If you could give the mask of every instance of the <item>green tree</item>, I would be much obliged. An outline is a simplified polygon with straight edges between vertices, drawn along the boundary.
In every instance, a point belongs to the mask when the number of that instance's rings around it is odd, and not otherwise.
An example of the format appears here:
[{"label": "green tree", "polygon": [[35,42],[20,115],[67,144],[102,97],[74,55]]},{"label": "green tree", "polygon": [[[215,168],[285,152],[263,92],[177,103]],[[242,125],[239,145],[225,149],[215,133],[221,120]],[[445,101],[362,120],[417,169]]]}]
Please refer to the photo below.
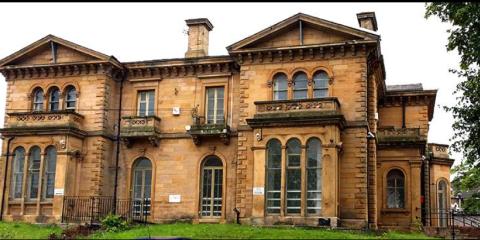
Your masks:
[{"label": "green tree", "polygon": [[[452,127],[454,131],[451,148],[455,151],[463,154],[463,160],[461,165],[453,169],[458,174],[452,183],[463,191],[475,188],[480,187],[480,74],[480,4],[471,2],[439,2],[437,3],[427,3],[425,17],[435,16],[439,17],[442,22],[448,22],[452,24],[451,29],[447,30],[449,34],[447,47],[447,51],[457,50],[461,58],[459,65],[459,69],[450,69],[450,72],[458,75],[462,80],[457,86],[454,92],[457,96],[457,103],[453,106],[444,106],[445,110],[452,113],[454,120]],[[479,206],[478,201],[469,201]]]}]

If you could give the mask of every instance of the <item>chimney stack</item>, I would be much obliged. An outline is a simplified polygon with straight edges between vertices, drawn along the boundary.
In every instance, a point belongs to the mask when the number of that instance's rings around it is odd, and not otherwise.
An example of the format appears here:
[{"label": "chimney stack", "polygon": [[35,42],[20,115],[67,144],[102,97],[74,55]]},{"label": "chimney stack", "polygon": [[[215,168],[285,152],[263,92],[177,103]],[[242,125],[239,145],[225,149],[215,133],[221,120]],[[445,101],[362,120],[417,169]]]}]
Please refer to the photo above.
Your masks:
[{"label": "chimney stack", "polygon": [[363,28],[373,31],[378,31],[376,18],[375,16],[375,12],[360,12],[362,13],[358,13],[357,16],[358,22],[360,27]]},{"label": "chimney stack", "polygon": [[188,31],[188,48],[185,54],[185,58],[199,57],[203,57],[208,55],[209,40],[209,31],[213,29],[213,26],[210,21],[206,18],[199,18],[195,19],[190,19],[184,20],[189,28]]}]

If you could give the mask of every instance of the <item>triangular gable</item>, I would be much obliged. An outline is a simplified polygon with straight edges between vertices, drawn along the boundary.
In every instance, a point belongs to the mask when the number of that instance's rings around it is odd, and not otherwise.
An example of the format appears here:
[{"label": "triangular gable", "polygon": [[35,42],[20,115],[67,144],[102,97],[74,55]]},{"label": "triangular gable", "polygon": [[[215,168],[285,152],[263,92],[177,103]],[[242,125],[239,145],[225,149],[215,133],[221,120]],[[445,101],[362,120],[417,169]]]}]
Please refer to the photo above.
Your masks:
[{"label": "triangular gable", "polygon": [[[379,39],[379,35],[366,31],[350,27],[301,13],[297,14],[278,23],[250,36],[242,40],[227,47],[228,52],[243,49],[279,47],[302,45],[308,45],[340,42],[350,40],[374,40]],[[299,32],[300,26],[300,21],[302,25],[303,37],[303,43],[300,44]]]},{"label": "triangular gable", "polygon": [[[121,65],[113,56],[109,56],[104,54],[87,48],[74,43],[52,35],[47,35],[47,36],[0,60],[0,67],[11,65],[21,66],[24,65],[38,65],[55,64],[52,60],[55,54],[55,63],[83,62],[102,61],[111,62],[117,65]],[[52,50],[52,42],[53,46],[54,50]]]}]

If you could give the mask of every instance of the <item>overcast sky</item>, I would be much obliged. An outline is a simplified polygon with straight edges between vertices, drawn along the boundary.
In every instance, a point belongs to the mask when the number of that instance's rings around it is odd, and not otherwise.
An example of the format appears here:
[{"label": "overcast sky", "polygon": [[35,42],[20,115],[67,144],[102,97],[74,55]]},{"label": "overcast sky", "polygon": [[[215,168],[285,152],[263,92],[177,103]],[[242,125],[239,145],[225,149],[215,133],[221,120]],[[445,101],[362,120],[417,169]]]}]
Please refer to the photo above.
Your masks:
[{"label": "overcast sky", "polygon": [[[447,34],[448,24],[440,22],[436,17],[424,19],[425,3],[192,3],[22,3],[0,3],[0,21],[3,25],[0,40],[0,59],[5,57],[48,34],[52,34],[108,55],[113,55],[121,61],[132,61],[183,57],[187,47],[187,36],[182,32],[187,28],[184,19],[207,17],[215,27],[210,34],[209,55],[227,55],[227,46],[295,14],[301,12],[349,26],[358,27],[356,13],[367,11],[375,11],[378,25],[378,32],[382,38],[381,47],[384,58],[387,75],[386,84],[397,84],[422,83],[425,89],[438,89],[434,118],[430,123],[429,142],[448,144],[453,132],[451,126],[454,119],[440,106],[455,104],[455,98],[452,94],[459,80],[447,70],[458,67],[459,57],[457,52],[446,53]],[[3,126],[6,86],[4,78],[0,74],[0,125]],[[456,163],[460,160],[461,155],[453,153]]]}]

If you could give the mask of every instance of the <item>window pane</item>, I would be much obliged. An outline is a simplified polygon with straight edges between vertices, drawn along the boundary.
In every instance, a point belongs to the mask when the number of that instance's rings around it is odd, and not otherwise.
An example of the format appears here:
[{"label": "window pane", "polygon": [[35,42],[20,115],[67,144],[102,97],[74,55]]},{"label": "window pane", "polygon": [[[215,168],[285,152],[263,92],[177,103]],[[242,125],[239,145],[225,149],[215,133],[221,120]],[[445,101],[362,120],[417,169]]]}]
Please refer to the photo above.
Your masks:
[{"label": "window pane", "polygon": [[207,124],[222,124],[224,121],[224,88],[222,87],[212,87],[206,89],[207,93],[206,100],[206,120]]},{"label": "window pane", "polygon": [[148,116],[153,116],[154,114],[154,108],[155,104],[154,91],[148,91],[147,94],[148,102],[148,106],[147,113],[148,111]]},{"label": "window pane", "polygon": [[298,139],[294,139],[287,142],[287,166],[290,167],[299,167],[300,165],[301,147],[300,142]]},{"label": "window pane", "polygon": [[293,98],[296,99],[303,99],[307,98],[307,77],[305,73],[301,72],[302,73],[297,73],[294,77],[294,84],[293,91],[294,95]]},{"label": "window pane", "polygon": [[328,88],[328,82],[329,78],[325,71],[321,71],[316,73],[315,73],[313,78],[314,82],[314,86],[316,89],[319,88]]},{"label": "window pane", "polygon": [[274,95],[273,98],[275,100],[286,100],[287,98],[288,87],[287,82],[287,78],[285,74],[276,74],[273,80]]},{"label": "window pane", "polygon": [[307,214],[321,214],[321,205],[322,175],[322,157],[321,144],[319,140],[315,138],[313,138],[307,141],[307,181]]},{"label": "window pane", "polygon": [[287,213],[300,213],[301,209],[301,170],[299,169],[287,169],[286,173],[287,177],[286,182],[287,182],[286,191],[286,203]]},{"label": "window pane", "polygon": [[43,90],[41,89],[39,89],[35,91],[34,96],[34,108],[33,106],[34,111],[42,111],[43,109]]},{"label": "window pane", "polygon": [[23,174],[24,168],[25,152],[24,148],[20,147],[17,147],[14,152],[15,156],[14,157],[13,169],[12,183],[11,181],[12,197],[15,198],[21,198],[22,196]]},{"label": "window pane", "polygon": [[387,207],[390,208],[404,208],[404,177],[403,173],[399,170],[395,169],[390,171],[387,175]]},{"label": "window pane", "polygon": [[57,89],[53,89],[50,94],[50,97],[49,101],[50,105],[50,109],[51,111],[55,111],[59,110],[59,101],[60,97],[59,90]]},{"label": "window pane", "polygon": [[37,198],[38,194],[39,172],[41,158],[40,153],[40,148],[38,147],[33,147],[31,150],[29,160],[29,167],[28,171],[29,175],[28,187],[29,191],[29,198]]},{"label": "window pane", "polygon": [[266,200],[266,207],[267,213],[280,214],[281,198],[281,143],[276,139],[271,139],[267,144],[267,167]]},{"label": "window pane", "polygon": [[46,165],[45,170],[45,180],[43,184],[45,184],[45,190],[46,194],[45,198],[53,198],[56,167],[56,163],[57,153],[55,148],[53,147],[48,147],[46,151],[45,162]]}]

